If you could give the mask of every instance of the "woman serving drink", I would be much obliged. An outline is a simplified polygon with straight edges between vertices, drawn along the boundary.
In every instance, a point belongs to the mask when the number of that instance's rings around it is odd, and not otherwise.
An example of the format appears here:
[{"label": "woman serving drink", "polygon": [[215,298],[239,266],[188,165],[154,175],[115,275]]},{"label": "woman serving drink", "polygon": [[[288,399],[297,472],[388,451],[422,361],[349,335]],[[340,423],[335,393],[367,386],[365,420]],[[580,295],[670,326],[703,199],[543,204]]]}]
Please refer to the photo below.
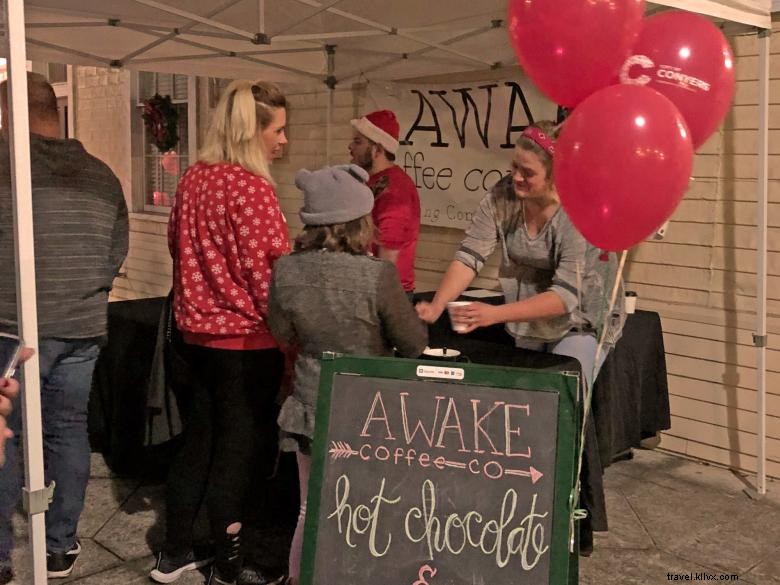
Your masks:
[{"label": "woman serving drink", "polygon": [[[552,172],[556,130],[552,122],[542,121],[525,128],[513,152],[511,173],[496,184],[480,203],[458,251],[444,276],[432,301],[417,303],[417,313],[426,322],[435,322],[450,302],[458,298],[482,269],[488,257],[499,247],[501,256],[499,279],[505,298],[505,304],[497,306],[476,302],[452,308],[451,316],[461,333],[502,322],[518,347],[573,357],[580,361],[586,381],[591,384],[609,349],[620,336],[625,318],[621,294],[612,312],[608,311],[608,294],[616,278],[617,260],[615,255],[591,246],[576,229],[562,208],[554,185]],[[596,364],[597,339],[604,326],[606,330],[603,350]]]}]

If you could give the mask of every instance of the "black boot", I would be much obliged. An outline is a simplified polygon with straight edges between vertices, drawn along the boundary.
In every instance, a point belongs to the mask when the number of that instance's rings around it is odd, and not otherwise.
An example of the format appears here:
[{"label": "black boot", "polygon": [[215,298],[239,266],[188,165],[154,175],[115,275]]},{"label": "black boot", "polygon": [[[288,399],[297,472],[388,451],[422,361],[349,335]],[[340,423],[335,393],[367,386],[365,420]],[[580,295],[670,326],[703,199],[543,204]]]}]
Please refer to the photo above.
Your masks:
[{"label": "black boot", "polygon": [[231,534],[226,532],[219,541],[216,546],[216,556],[208,582],[208,585],[235,585],[237,577],[242,567],[242,561],[240,539],[240,533]]},{"label": "black boot", "polygon": [[589,557],[593,552],[593,531],[590,518],[589,516],[579,521],[579,556]]},{"label": "black boot", "polygon": [[239,573],[236,583],[238,585],[281,585],[285,583],[286,579],[286,575],[284,569],[278,568],[277,569],[263,568],[253,565],[245,565]]}]

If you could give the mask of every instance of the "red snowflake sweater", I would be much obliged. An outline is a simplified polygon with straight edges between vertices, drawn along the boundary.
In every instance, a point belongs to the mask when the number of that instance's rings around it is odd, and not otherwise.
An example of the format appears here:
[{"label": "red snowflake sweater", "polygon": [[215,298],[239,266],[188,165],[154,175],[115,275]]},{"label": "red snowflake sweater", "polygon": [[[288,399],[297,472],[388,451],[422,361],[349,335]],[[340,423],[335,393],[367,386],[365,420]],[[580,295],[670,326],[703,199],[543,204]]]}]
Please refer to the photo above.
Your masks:
[{"label": "red snowflake sweater", "polygon": [[209,164],[198,162],[187,170],[179,184],[168,227],[168,244],[174,263],[174,312],[177,324],[187,343],[222,349],[263,349],[277,346],[266,325],[268,292],[274,261],[289,251],[288,229],[273,187],[267,180],[231,163]]}]

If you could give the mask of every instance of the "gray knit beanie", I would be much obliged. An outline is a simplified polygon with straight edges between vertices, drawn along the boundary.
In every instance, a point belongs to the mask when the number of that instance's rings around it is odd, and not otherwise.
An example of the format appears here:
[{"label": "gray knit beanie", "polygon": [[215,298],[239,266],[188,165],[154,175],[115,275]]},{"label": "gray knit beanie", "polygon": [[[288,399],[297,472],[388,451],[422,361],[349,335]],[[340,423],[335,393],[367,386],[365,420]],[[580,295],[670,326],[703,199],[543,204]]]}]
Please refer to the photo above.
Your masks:
[{"label": "gray knit beanie", "polygon": [[366,183],[369,177],[368,173],[362,168],[353,164],[327,167],[314,171],[303,169],[298,170],[295,175],[295,184],[304,194],[304,204],[299,214],[304,224],[312,226],[318,226],[345,223],[367,215],[372,211],[374,200],[373,193]]}]

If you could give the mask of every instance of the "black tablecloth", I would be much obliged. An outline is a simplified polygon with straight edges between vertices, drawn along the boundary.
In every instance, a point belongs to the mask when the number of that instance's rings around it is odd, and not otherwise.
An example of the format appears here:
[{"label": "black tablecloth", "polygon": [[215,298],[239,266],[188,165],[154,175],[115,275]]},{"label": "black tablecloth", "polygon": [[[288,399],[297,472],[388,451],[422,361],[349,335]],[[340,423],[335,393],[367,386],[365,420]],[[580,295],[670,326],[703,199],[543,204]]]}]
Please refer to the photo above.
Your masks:
[{"label": "black tablecloth", "polygon": [[108,308],[108,344],[101,349],[94,373],[89,409],[89,431],[93,448],[103,453],[109,466],[116,472],[133,472],[142,462],[146,415],[146,399],[150,370],[155,349],[159,320],[164,298],[151,298],[140,300],[111,302]]},{"label": "black tablecloth", "polygon": [[[662,331],[658,313],[638,311],[627,318],[622,337],[606,359],[595,384],[592,405],[592,414],[586,426],[586,440],[582,477],[583,501],[590,511],[593,529],[598,531],[607,529],[602,477],[603,469],[626,450],[639,445],[640,440],[670,427],[668,392]],[[503,325],[481,328],[465,335],[453,332],[446,310],[441,318],[429,327],[429,346],[455,348],[474,363],[493,364],[560,371],[582,371],[579,363],[573,358],[516,348],[512,337],[506,333]],[[415,294],[415,302],[432,298],[433,292]],[[480,300],[493,304],[503,303],[501,295]],[[459,300],[476,300],[465,296]]]},{"label": "black tablecloth", "polygon": [[665,355],[660,316],[656,312],[638,311],[628,315],[621,338],[607,358],[596,381],[592,407],[595,418],[601,459],[608,464],[614,457],[639,444],[641,440],[671,427]]},{"label": "black tablecloth", "polygon": [[[614,457],[639,444],[641,440],[671,427],[663,336],[659,314],[654,312],[638,311],[627,316],[622,337],[607,357],[595,383],[592,410],[595,418],[600,458],[604,467],[610,464]],[[500,324],[478,329],[467,335],[454,333],[446,311],[441,318],[429,328],[431,347],[449,347],[457,349],[475,363],[500,364],[511,366],[561,370],[576,359],[516,348],[513,339]],[[432,298],[433,292],[415,294],[415,302]],[[500,295],[481,300],[493,304],[504,302]],[[475,300],[464,295],[460,300]]]},{"label": "black tablecloth", "polygon": [[[628,317],[622,338],[607,358],[596,383],[592,410],[593,416],[586,428],[586,454],[583,471],[583,498],[592,515],[593,529],[606,530],[606,516],[601,473],[617,454],[638,445],[640,440],[670,426],[663,341],[659,316],[655,313],[639,311]],[[96,368],[90,405],[90,433],[95,447],[103,452],[113,470],[132,472],[149,465],[148,450],[144,446],[147,390],[163,298],[116,302],[109,304],[109,341],[101,352]],[[473,362],[559,371],[580,371],[580,364],[573,358],[515,348],[513,340],[500,325],[479,329],[467,335],[453,333],[446,313],[429,330],[431,347],[455,347]],[[432,293],[416,294],[416,300],[431,299]]]}]

